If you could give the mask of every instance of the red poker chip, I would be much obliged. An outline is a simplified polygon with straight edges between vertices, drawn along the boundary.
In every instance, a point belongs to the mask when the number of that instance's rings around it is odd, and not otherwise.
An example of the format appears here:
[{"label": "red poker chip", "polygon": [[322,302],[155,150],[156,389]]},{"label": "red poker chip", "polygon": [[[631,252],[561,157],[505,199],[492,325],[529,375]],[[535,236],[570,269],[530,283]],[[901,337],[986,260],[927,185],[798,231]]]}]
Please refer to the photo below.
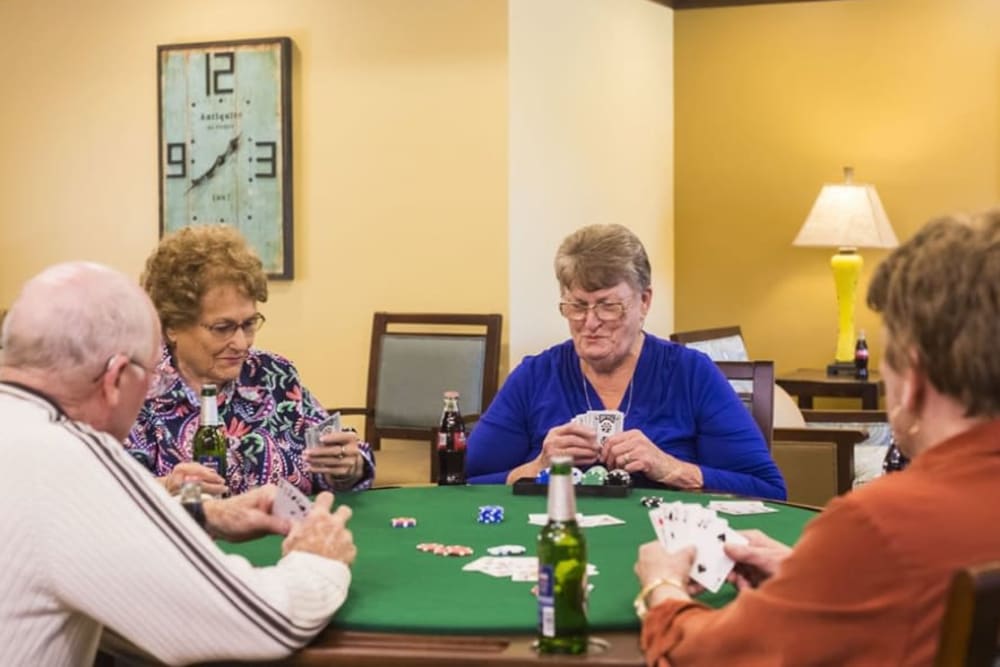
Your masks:
[{"label": "red poker chip", "polygon": [[442,555],[460,557],[472,555],[474,551],[471,547],[460,545],[449,545],[444,548]]},{"label": "red poker chip", "polygon": [[437,555],[446,555],[446,550],[449,548],[442,544],[437,544],[432,550],[433,553]]},{"label": "red poker chip", "polygon": [[439,548],[443,549],[445,545],[438,543],[419,543],[416,547],[419,551],[426,552],[433,552]]}]

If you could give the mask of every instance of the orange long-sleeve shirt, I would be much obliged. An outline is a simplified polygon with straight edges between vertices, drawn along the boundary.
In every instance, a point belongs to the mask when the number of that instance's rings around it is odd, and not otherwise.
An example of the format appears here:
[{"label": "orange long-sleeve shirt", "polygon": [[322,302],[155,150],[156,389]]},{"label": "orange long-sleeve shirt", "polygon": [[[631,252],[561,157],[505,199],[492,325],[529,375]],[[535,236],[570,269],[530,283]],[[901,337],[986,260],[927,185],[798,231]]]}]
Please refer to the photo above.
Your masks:
[{"label": "orange long-sleeve shirt", "polygon": [[641,641],[649,665],[873,665],[930,665],[936,652],[945,599],[952,574],[959,567],[1000,559],[1000,419],[976,427],[922,453],[904,472],[883,477],[855,492],[834,500],[807,526],[792,554],[784,561],[778,574],[755,590],[743,592],[722,610],[711,610],[698,603],[668,600],[651,609],[643,625]]}]

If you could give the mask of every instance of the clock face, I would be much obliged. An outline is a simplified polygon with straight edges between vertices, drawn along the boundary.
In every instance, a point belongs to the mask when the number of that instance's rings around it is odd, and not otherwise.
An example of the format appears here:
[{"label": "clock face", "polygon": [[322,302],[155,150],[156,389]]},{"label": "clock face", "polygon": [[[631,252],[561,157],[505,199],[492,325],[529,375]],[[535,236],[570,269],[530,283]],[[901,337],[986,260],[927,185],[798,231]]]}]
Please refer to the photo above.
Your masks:
[{"label": "clock face", "polygon": [[266,271],[273,277],[292,278],[291,225],[290,39],[286,38],[203,44],[159,46],[159,91],[161,235],[189,225],[224,223],[239,229],[261,257]]}]

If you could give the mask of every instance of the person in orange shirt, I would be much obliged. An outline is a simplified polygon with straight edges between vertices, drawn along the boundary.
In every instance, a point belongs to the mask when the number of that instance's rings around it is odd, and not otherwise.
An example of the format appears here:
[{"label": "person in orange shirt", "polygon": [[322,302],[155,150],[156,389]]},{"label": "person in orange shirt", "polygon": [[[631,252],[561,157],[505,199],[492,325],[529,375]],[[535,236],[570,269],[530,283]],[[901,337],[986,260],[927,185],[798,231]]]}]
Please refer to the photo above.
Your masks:
[{"label": "person in orange shirt", "polygon": [[714,611],[689,597],[698,592],[687,577],[694,555],[693,547],[670,554],[656,541],[641,546],[635,569],[650,610],[643,620],[641,644],[649,665],[876,665],[931,664],[937,649],[939,629],[951,576],[958,568],[1000,559],[1000,534],[995,525],[1000,496],[1000,360],[996,351],[1000,322],[1000,209],[974,218],[949,217],[931,221],[878,266],[868,290],[868,305],[883,316],[885,349],[880,365],[889,420],[898,445],[913,461],[905,471],[883,477],[832,502],[808,525],[793,549],[756,532],[748,530],[749,545],[724,547],[736,564],[730,579],[741,592],[727,607]]}]

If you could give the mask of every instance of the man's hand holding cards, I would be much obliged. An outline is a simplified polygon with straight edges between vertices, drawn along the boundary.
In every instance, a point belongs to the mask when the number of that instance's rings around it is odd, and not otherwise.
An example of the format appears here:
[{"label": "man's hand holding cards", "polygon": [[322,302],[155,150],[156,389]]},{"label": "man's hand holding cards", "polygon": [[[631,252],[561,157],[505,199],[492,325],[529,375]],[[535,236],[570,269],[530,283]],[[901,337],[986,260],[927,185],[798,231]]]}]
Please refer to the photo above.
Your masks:
[{"label": "man's hand holding cards", "polygon": [[746,544],[748,539],[729,527],[728,521],[717,516],[715,511],[696,504],[675,502],[662,505],[648,512],[659,541],[669,554],[689,546],[695,547],[696,552],[694,561],[688,574],[691,579],[712,592],[717,592],[734,566],[734,562],[727,556],[723,548],[723,544]]}]

